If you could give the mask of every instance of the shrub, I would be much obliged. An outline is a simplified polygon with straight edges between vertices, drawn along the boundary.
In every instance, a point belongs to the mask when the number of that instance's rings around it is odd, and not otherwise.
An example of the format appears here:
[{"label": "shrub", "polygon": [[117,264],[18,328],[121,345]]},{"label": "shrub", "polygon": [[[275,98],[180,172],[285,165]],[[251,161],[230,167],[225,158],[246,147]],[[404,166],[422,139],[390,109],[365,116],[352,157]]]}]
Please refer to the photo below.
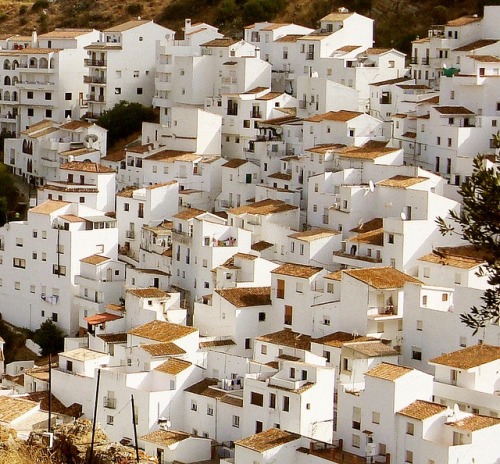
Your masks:
[{"label": "shrub", "polygon": [[63,350],[64,344],[64,334],[61,329],[54,324],[51,319],[47,319],[34,334],[33,341],[39,345],[42,352],[42,356],[46,356],[50,354],[55,354]]},{"label": "shrub", "polygon": [[127,4],[126,10],[129,14],[135,16],[139,15],[142,11],[142,5],[138,3],[132,3],[128,5]]}]

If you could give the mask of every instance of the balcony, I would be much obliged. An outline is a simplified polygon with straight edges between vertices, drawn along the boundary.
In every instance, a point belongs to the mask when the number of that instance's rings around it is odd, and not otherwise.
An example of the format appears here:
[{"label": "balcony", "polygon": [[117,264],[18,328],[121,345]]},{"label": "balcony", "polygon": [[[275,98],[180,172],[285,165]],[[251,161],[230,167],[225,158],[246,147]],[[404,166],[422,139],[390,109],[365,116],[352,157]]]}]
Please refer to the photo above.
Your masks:
[{"label": "balcony", "polygon": [[90,102],[105,103],[105,96],[103,95],[90,94],[88,97],[87,101]]},{"label": "balcony", "polygon": [[192,243],[192,236],[185,232],[177,230],[172,230],[172,242],[176,241],[182,244],[190,246]]},{"label": "balcony", "polygon": [[367,313],[368,318],[374,320],[380,320],[384,319],[385,320],[389,318],[402,318],[398,314],[398,310],[397,306],[391,305],[387,305],[379,307],[369,307]]},{"label": "balcony", "polygon": [[306,55],[306,60],[314,60],[315,55],[314,52],[308,52]]},{"label": "balcony", "polygon": [[112,409],[116,409],[116,398],[112,398],[104,396],[103,405],[105,408]]},{"label": "balcony", "polygon": [[260,111],[261,110],[254,110],[250,112],[250,118],[256,118],[261,119],[262,117]]},{"label": "balcony", "polygon": [[135,231],[131,230],[127,230],[126,233],[126,238],[129,239],[135,239]]},{"label": "balcony", "polygon": [[106,60],[86,59],[84,61],[84,66],[89,67],[105,67],[107,66],[107,62]]},{"label": "balcony", "polygon": [[418,57],[414,56],[413,55],[410,59],[410,64],[418,64]]},{"label": "balcony", "polygon": [[106,84],[106,79],[105,77],[95,76],[83,76],[84,83],[97,84]]},{"label": "balcony", "polygon": [[429,57],[426,57],[421,59],[421,64],[424,65],[428,65],[430,64],[430,60]]},{"label": "balcony", "polygon": [[382,259],[380,258],[354,254],[348,253],[344,251],[334,251],[333,254],[335,262],[342,264],[353,264],[348,261],[344,263],[344,260],[335,260],[335,257],[343,258],[349,260],[357,260],[372,263],[382,263]]}]

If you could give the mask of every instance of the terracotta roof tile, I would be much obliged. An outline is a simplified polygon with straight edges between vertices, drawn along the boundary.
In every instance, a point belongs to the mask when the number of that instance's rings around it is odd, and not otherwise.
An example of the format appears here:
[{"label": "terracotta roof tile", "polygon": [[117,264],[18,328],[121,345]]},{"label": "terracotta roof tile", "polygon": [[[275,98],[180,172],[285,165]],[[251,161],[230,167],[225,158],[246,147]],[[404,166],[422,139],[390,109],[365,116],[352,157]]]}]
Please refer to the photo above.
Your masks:
[{"label": "terracotta roof tile", "polygon": [[174,218],[184,220],[188,220],[196,217],[204,213],[206,213],[206,211],[195,208],[189,208],[174,215]]},{"label": "terracotta roof tile", "polygon": [[251,249],[255,251],[260,252],[270,248],[274,246],[272,243],[264,241],[259,241],[253,244],[252,243]]},{"label": "terracotta roof tile", "polygon": [[90,325],[98,325],[107,322],[113,321],[118,319],[122,319],[124,317],[109,313],[98,313],[94,315],[86,317],[83,319]]},{"label": "terracotta roof tile", "polygon": [[74,223],[85,222],[85,219],[75,215],[71,214],[66,214],[64,215],[60,215],[59,218],[67,222]]},{"label": "terracotta roof tile", "polygon": [[384,246],[384,232],[383,227],[379,229],[372,230],[365,232],[359,234],[349,238],[348,241],[363,243],[369,244],[377,246]]},{"label": "terracotta roof tile", "polygon": [[474,112],[462,106],[435,106],[436,111],[441,114],[448,115],[471,115],[475,114]]},{"label": "terracotta roof tile", "polygon": [[223,403],[242,408],[243,406],[243,398],[241,398],[237,397],[227,394],[219,400]]},{"label": "terracotta roof tile", "polygon": [[456,27],[461,26],[467,25],[471,23],[481,21],[482,19],[483,18],[477,15],[470,15],[468,16],[464,16],[451,20],[446,23],[446,26]]},{"label": "terracotta roof tile", "polygon": [[268,176],[269,178],[290,181],[292,178],[291,174],[288,174],[280,172],[276,172]]},{"label": "terracotta roof tile", "polygon": [[375,268],[352,269],[342,271],[346,274],[369,285],[374,288],[381,289],[402,288],[406,282],[418,284],[423,284],[419,280],[391,267],[373,267]]},{"label": "terracotta roof tile", "polygon": [[169,359],[154,369],[156,371],[169,374],[176,375],[182,372],[192,366],[192,363],[187,361],[175,358],[169,358]]},{"label": "terracotta roof tile", "polygon": [[341,281],[342,275],[342,271],[340,270],[328,274],[323,277],[326,279],[338,281]]},{"label": "terracotta roof tile", "polygon": [[397,84],[407,81],[412,80],[411,78],[405,77],[399,77],[401,78],[396,78],[382,81],[376,82],[369,85],[378,86],[388,85]]},{"label": "terracotta roof tile", "polygon": [[500,360],[500,346],[495,346],[484,344],[479,345],[474,345],[460,350],[445,354],[429,360],[429,363],[437,364],[453,368],[466,370],[492,362]]},{"label": "terracotta roof tile", "polygon": [[231,159],[221,166],[224,167],[234,169],[234,168],[238,168],[243,165],[247,163],[248,163],[248,161],[243,159]]},{"label": "terracotta roof tile", "polygon": [[237,344],[232,340],[230,339],[224,339],[222,340],[202,341],[200,341],[199,346],[201,348],[208,348],[222,346],[233,346]]},{"label": "terracotta roof tile", "polygon": [[105,343],[125,343],[127,340],[127,334],[125,333],[117,333],[113,334],[106,334],[98,335],[98,338],[102,339]]},{"label": "terracotta roof tile", "polygon": [[351,229],[350,232],[357,232],[361,233],[379,229],[383,227],[383,219],[381,218],[375,218],[365,222],[363,222],[355,228]]},{"label": "terracotta roof tile", "polygon": [[346,122],[359,116],[363,114],[363,113],[351,111],[343,110],[338,111],[331,111],[326,113],[315,115],[305,119],[305,121],[310,122],[333,121]]},{"label": "terracotta roof tile", "polygon": [[104,30],[103,32],[123,32],[145,24],[151,21],[147,20],[132,20],[121,24],[113,26],[109,28]]},{"label": "terracotta roof tile", "polygon": [[494,426],[498,426],[500,423],[500,418],[486,416],[474,415],[452,422],[445,423],[448,425],[465,431],[472,432],[480,430],[486,428]]},{"label": "terracotta roof tile", "polygon": [[338,348],[342,347],[345,343],[353,341],[362,337],[345,332],[339,331],[334,333],[312,340],[312,342]]},{"label": "terracotta roof tile", "polygon": [[75,360],[84,362],[87,361],[95,360],[100,358],[104,358],[109,356],[108,354],[92,350],[85,348],[78,348],[60,353],[60,356]]},{"label": "terracotta roof tile", "polygon": [[400,150],[396,148],[384,147],[351,147],[340,148],[337,152],[341,157],[346,158],[357,159],[361,159],[372,160],[398,151]]},{"label": "terracotta roof tile", "polygon": [[302,241],[309,242],[334,236],[339,235],[340,232],[330,229],[318,228],[314,228],[309,230],[302,232],[295,233],[288,236],[290,238],[296,239]]},{"label": "terracotta roof tile", "polygon": [[304,35],[300,34],[289,34],[284,36],[283,36],[275,40],[275,42],[282,43],[294,43],[298,41]]},{"label": "terracotta roof tile", "polygon": [[320,21],[343,21],[348,18],[354,14],[353,12],[334,12],[327,15],[320,19]]},{"label": "terracotta roof tile", "polygon": [[365,376],[373,377],[385,380],[394,381],[412,371],[413,369],[388,363],[381,363],[376,366],[365,373]]},{"label": "terracotta roof tile", "polygon": [[398,414],[406,416],[415,419],[420,420],[424,420],[441,413],[447,410],[447,407],[439,404],[421,400],[417,400],[412,403],[401,410],[397,411]]},{"label": "terracotta roof tile", "polygon": [[186,392],[208,397],[215,398],[221,398],[226,395],[226,391],[213,388],[209,387],[217,386],[218,380],[216,379],[206,378],[195,384],[190,386],[184,390]]},{"label": "terracotta roof tile", "polygon": [[495,39],[481,39],[457,48],[452,51],[471,51],[491,45],[499,41]]},{"label": "terracotta roof tile", "polygon": [[81,259],[80,262],[89,264],[93,265],[97,265],[105,262],[110,261],[111,258],[105,256],[97,255],[91,255],[91,256]]},{"label": "terracotta roof tile", "polygon": [[39,403],[32,401],[24,399],[1,395],[0,398],[0,421],[8,423],[14,421],[23,415],[38,407]]},{"label": "terracotta roof tile", "polygon": [[286,263],[271,271],[271,273],[281,275],[285,275],[304,278],[309,278],[313,276],[322,271],[323,267],[318,267],[299,264],[291,263]]},{"label": "terracotta roof tile", "polygon": [[186,439],[190,437],[188,433],[176,431],[166,430],[160,429],[149,433],[139,438],[141,440],[152,443],[162,445],[169,447]]},{"label": "terracotta roof tile", "polygon": [[224,47],[222,48],[228,47],[235,44],[239,42],[239,40],[238,39],[228,38],[218,38],[201,44],[201,46],[206,47]]},{"label": "terracotta roof tile", "polygon": [[466,269],[471,269],[480,265],[485,262],[486,258],[485,253],[475,249],[473,246],[462,246],[460,247],[439,247],[431,253],[423,256],[419,260],[421,261],[461,268]]},{"label": "terracotta roof tile", "polygon": [[492,63],[498,63],[500,62],[500,58],[496,56],[490,55],[466,55],[469,56],[467,57],[479,62]]},{"label": "terracotta roof tile", "polygon": [[128,334],[160,342],[172,342],[193,333],[198,332],[195,328],[158,320],[154,320],[146,324],[137,327],[129,331]]},{"label": "terracotta roof tile", "polygon": [[424,177],[414,177],[401,175],[397,175],[387,179],[377,182],[377,186],[391,187],[396,188],[401,188],[405,189],[428,180],[428,178]]},{"label": "terracotta roof tile", "polygon": [[154,287],[147,288],[131,288],[126,291],[140,298],[170,298],[169,294],[162,290]]},{"label": "terracotta roof tile", "polygon": [[58,210],[70,204],[69,202],[53,200],[48,200],[43,203],[34,207],[29,210],[30,213],[47,214],[47,215],[53,213]]},{"label": "terracotta roof tile", "polygon": [[271,305],[271,287],[235,287],[237,288],[217,289],[214,291],[237,308]]},{"label": "terracotta roof tile", "polygon": [[373,341],[360,341],[354,340],[354,341],[345,343],[344,345],[347,346],[354,351],[362,354],[368,357],[398,356],[400,354],[395,349],[379,340]]},{"label": "terracotta roof tile", "polygon": [[294,332],[289,329],[283,329],[283,330],[276,332],[256,337],[256,341],[257,340],[270,343],[277,345],[282,345],[303,350],[310,351],[311,337],[308,335]]},{"label": "terracotta roof tile", "polygon": [[300,439],[300,435],[285,431],[286,430],[272,428],[267,430],[235,442],[235,445],[244,447],[261,453],[286,444],[292,441]]},{"label": "terracotta roof tile", "polygon": [[173,342],[163,342],[165,343],[143,344],[139,344],[139,347],[154,357],[172,356],[185,354],[187,352],[181,348]]},{"label": "terracotta roof tile", "polygon": [[97,163],[91,162],[72,161],[72,162],[63,163],[60,167],[60,169],[65,170],[80,171],[84,172],[105,173],[115,173],[115,170],[106,166]]},{"label": "terracotta roof tile", "polygon": [[288,204],[283,201],[277,200],[268,199],[257,202],[244,206],[228,210],[228,213],[237,215],[241,215],[246,213],[251,214],[260,215],[264,215],[275,214],[285,212],[292,210],[297,210],[298,207]]}]

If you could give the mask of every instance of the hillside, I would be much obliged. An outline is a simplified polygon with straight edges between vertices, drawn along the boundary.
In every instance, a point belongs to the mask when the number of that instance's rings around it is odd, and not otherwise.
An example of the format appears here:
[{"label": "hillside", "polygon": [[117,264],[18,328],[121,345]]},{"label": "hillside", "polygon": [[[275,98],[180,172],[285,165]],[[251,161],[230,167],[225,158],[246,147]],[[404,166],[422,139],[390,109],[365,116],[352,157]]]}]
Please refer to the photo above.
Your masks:
[{"label": "hillside", "polygon": [[417,35],[425,35],[429,25],[443,23],[447,20],[466,14],[481,14],[483,4],[500,4],[500,0],[424,0],[417,2],[409,0],[240,0],[150,0],[146,2],[130,0],[123,2],[111,2],[103,0],[37,0],[33,2],[0,1],[0,21],[2,32],[28,34],[35,28],[41,33],[56,27],[93,27],[100,29],[140,16],[145,19],[152,19],[161,24],[179,31],[186,17],[192,18],[193,22],[202,21],[219,26],[222,32],[232,36],[240,34],[243,26],[257,21],[266,20],[280,22],[293,22],[314,27],[318,19],[341,6],[373,18],[376,25],[376,40],[378,46],[391,46],[407,52],[411,41]]}]

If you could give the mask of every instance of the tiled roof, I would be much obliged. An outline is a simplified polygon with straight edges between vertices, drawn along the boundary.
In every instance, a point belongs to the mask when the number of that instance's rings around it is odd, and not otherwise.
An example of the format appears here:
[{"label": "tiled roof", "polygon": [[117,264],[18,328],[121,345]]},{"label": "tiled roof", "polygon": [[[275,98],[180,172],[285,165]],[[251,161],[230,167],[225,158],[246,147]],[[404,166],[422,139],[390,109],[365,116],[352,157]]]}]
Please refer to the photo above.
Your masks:
[{"label": "tiled roof", "polygon": [[460,350],[445,354],[429,360],[429,363],[437,364],[453,368],[466,370],[486,364],[495,361],[500,360],[500,346],[482,344],[480,345],[474,345]]},{"label": "tiled roof", "polygon": [[270,31],[281,28],[282,27],[290,25],[290,23],[269,23],[268,25],[260,29],[260,31]]},{"label": "tiled roof", "polygon": [[30,213],[47,214],[51,214],[65,206],[70,205],[69,202],[54,200],[48,200],[43,203],[34,207],[29,210]]},{"label": "tiled roof", "polygon": [[359,116],[364,113],[344,110],[339,111],[331,111],[326,113],[315,115],[305,119],[305,121],[311,122],[332,121],[346,122]]},{"label": "tiled roof", "polygon": [[235,44],[239,42],[239,40],[238,39],[228,38],[218,38],[201,44],[201,46],[208,47],[228,47]]},{"label": "tiled roof", "polygon": [[195,328],[158,320],[154,320],[146,324],[137,327],[129,331],[128,334],[161,342],[172,342],[198,331]]},{"label": "tiled roof", "polygon": [[348,18],[354,14],[355,13],[349,12],[344,12],[346,13],[340,12],[334,12],[327,15],[320,19],[320,21],[342,21]]},{"label": "tiled roof", "polygon": [[60,169],[64,170],[81,171],[85,172],[104,173],[115,173],[115,170],[106,166],[97,163],[91,162],[72,161],[72,162],[63,163],[60,167]]},{"label": "tiled roof", "polygon": [[154,369],[156,371],[169,374],[176,375],[189,368],[193,364],[190,362],[175,358],[169,358],[169,359]]},{"label": "tiled roof", "polygon": [[272,243],[264,241],[259,241],[253,244],[252,243],[251,249],[258,252],[263,251],[270,248],[274,246]]},{"label": "tiled roof", "polygon": [[164,291],[160,289],[153,287],[147,288],[131,288],[126,291],[140,298],[169,298],[170,296]]},{"label": "tiled roof", "polygon": [[87,128],[92,126],[92,123],[90,123],[86,121],[77,120],[73,120],[65,123],[60,126],[60,129],[70,130],[74,131],[80,129]]},{"label": "tiled roof", "polygon": [[276,172],[268,176],[269,178],[276,179],[284,180],[288,181],[292,179],[292,178],[291,174],[288,174],[280,172]]},{"label": "tiled roof", "polygon": [[355,335],[351,333],[339,331],[334,333],[312,340],[312,342],[338,348],[342,347],[346,342],[350,342],[360,337]]},{"label": "tiled roof", "polygon": [[341,281],[342,275],[342,271],[340,270],[328,274],[323,277],[326,279],[338,281]]},{"label": "tiled roof", "polygon": [[352,269],[342,271],[346,274],[369,285],[374,288],[380,289],[401,288],[408,282],[410,283],[421,284],[419,280],[391,267],[373,267],[375,268]]},{"label": "tiled roof", "polygon": [[262,101],[266,101],[271,100],[277,98],[284,94],[281,92],[269,92],[257,98],[257,100]]},{"label": "tiled roof", "polygon": [[276,332],[256,337],[256,341],[257,340],[270,343],[277,345],[282,345],[291,347],[303,350],[310,350],[311,338],[309,335],[294,332],[288,329],[283,329],[283,330]]},{"label": "tiled roof", "polygon": [[233,254],[233,258],[237,258],[240,259],[253,261],[253,260],[257,259],[257,256],[251,254],[238,252],[234,256]]},{"label": "tiled roof", "polygon": [[451,20],[446,23],[446,26],[456,27],[458,26],[462,26],[475,22],[481,21],[482,19],[483,18],[477,15],[470,15],[468,16],[464,16]]},{"label": "tiled roof", "polygon": [[345,45],[345,46],[338,48],[335,52],[341,51],[342,52],[346,52],[348,53],[360,48],[360,45]]},{"label": "tiled roof", "polygon": [[140,344],[139,347],[154,357],[172,356],[177,355],[181,355],[187,352],[174,343],[172,342],[164,342],[166,343],[144,344]]},{"label": "tiled roof", "polygon": [[397,356],[400,354],[395,349],[379,340],[374,341],[359,342],[355,340],[351,343],[344,344],[354,351],[362,354],[368,357]]},{"label": "tiled roof", "polygon": [[271,89],[269,87],[259,86],[254,88],[253,88],[244,92],[242,92],[242,94],[247,95],[254,95]]},{"label": "tiled roof", "polygon": [[76,349],[60,353],[60,357],[61,356],[75,360],[80,361],[87,361],[94,360],[108,356],[107,354],[99,352],[85,348],[78,348]]},{"label": "tiled roof", "polygon": [[475,415],[475,414],[468,417],[453,422],[449,422],[445,424],[468,432],[472,432],[480,430],[489,427],[496,426],[500,424],[500,418],[485,416]]},{"label": "tiled roof", "polygon": [[37,408],[39,403],[32,401],[24,399],[11,397],[4,395],[0,395],[0,421],[8,423],[14,421],[23,415],[27,413],[35,408]]},{"label": "tiled roof", "polygon": [[365,373],[365,376],[373,377],[385,380],[394,381],[412,371],[413,369],[388,363],[381,363],[376,366]]},{"label": "tiled roof", "polygon": [[288,236],[290,238],[296,239],[301,241],[310,242],[321,239],[326,238],[337,235],[341,232],[335,230],[320,228],[314,228],[309,230],[302,232],[295,233]]},{"label": "tiled roof", "polygon": [[195,384],[189,387],[184,390],[186,392],[208,397],[215,398],[221,398],[226,395],[226,391],[210,388],[211,386],[215,386],[219,383],[217,379],[206,378]]},{"label": "tiled roof", "polygon": [[111,258],[105,256],[97,255],[91,255],[91,256],[81,259],[80,262],[89,264],[93,265],[96,265],[109,261]]},{"label": "tiled roof", "polygon": [[86,222],[84,221],[86,220],[78,216],[71,214],[67,214],[63,215],[60,215],[59,218],[70,223]]},{"label": "tiled roof", "polygon": [[481,39],[455,49],[452,51],[471,51],[491,45],[499,41],[495,39]]},{"label": "tiled roof", "polygon": [[281,275],[285,275],[304,278],[309,278],[313,276],[319,272],[324,268],[299,264],[291,263],[286,263],[271,271],[271,273]]},{"label": "tiled roof", "polygon": [[396,84],[407,81],[412,80],[411,78],[405,77],[401,77],[397,78],[381,81],[370,84],[370,85],[377,86],[389,85]]},{"label": "tiled roof", "polygon": [[228,213],[239,215],[247,213],[249,214],[262,215],[266,215],[280,213],[298,209],[298,207],[288,204],[283,201],[277,200],[268,199],[257,202],[244,206],[235,208],[228,210]]},{"label": "tiled roof", "polygon": [[439,247],[432,252],[419,258],[420,261],[428,262],[460,268],[467,269],[471,269],[480,265],[485,261],[486,257],[484,253],[479,250],[477,250],[472,246],[462,246],[458,247]]},{"label": "tiled roof", "polygon": [[350,232],[360,232],[358,233],[366,232],[379,229],[383,227],[383,219],[381,218],[375,218],[365,222],[363,222],[355,228],[351,229]]},{"label": "tiled roof", "polygon": [[118,333],[114,334],[106,334],[98,335],[97,337],[101,339],[106,343],[123,343],[127,341],[127,334],[125,333]]},{"label": "tiled roof", "polygon": [[479,62],[494,63],[498,63],[500,62],[500,58],[496,56],[490,55],[466,55],[469,56],[467,57]]},{"label": "tiled roof", "polygon": [[290,34],[281,37],[275,40],[275,42],[282,43],[294,43],[298,41],[304,35],[300,34]]},{"label": "tiled roof", "polygon": [[190,152],[175,150],[170,150],[166,149],[159,152],[157,152],[146,157],[145,160],[152,161],[156,161],[167,162],[172,163],[176,161],[186,161],[190,162],[198,160],[202,156]]},{"label": "tiled roof", "polygon": [[195,208],[189,208],[185,210],[178,213],[174,215],[174,218],[184,220],[188,220],[196,217],[206,212],[206,211]]},{"label": "tiled roof", "polygon": [[104,30],[103,32],[121,32],[126,31],[145,24],[149,22],[151,22],[147,20],[132,20],[109,28]]},{"label": "tiled roof", "polygon": [[147,434],[139,438],[141,440],[152,443],[169,447],[173,445],[190,437],[188,433],[176,431],[166,430],[160,429],[153,432]]},{"label": "tiled roof", "polygon": [[237,288],[217,289],[214,291],[233,305],[238,308],[258,306],[271,305],[271,287],[235,287]]},{"label": "tiled roof", "polygon": [[238,407],[243,407],[243,398],[236,397],[228,394],[226,394],[220,401],[223,403]]},{"label": "tiled roof", "polygon": [[416,132],[410,131],[408,131],[404,133],[403,132],[402,137],[408,138],[412,138],[415,139],[417,135]]},{"label": "tiled roof", "polygon": [[462,106],[435,106],[436,111],[440,113],[440,114],[449,115],[472,115],[475,113],[474,112]]},{"label": "tiled roof", "polygon": [[401,410],[397,411],[398,414],[406,416],[415,419],[420,420],[424,420],[433,416],[437,414],[441,413],[447,409],[447,407],[439,404],[421,400],[417,400],[412,403]]},{"label": "tiled roof", "polygon": [[243,165],[247,163],[248,161],[244,159],[231,159],[221,166],[223,167],[230,168],[235,169],[233,168],[238,168]]},{"label": "tiled roof", "polygon": [[380,157],[396,152],[400,149],[395,148],[385,147],[357,147],[351,146],[349,147],[342,148],[336,151],[342,158],[360,159],[373,160]]},{"label": "tiled roof", "polygon": [[200,341],[199,346],[201,348],[208,348],[222,346],[233,346],[237,344],[232,340],[230,339],[224,339],[222,340],[202,341]]},{"label": "tiled roof", "polygon": [[348,241],[363,243],[369,244],[377,246],[384,246],[384,232],[383,227],[379,229],[372,230],[360,233],[357,235],[349,238]]},{"label": "tiled roof", "polygon": [[284,430],[272,428],[246,438],[236,441],[235,445],[244,447],[254,451],[262,453],[295,440],[299,439],[301,436]]},{"label": "tiled roof", "polygon": [[[154,144],[152,143],[145,143],[147,144],[137,145],[131,146],[126,148],[126,152],[137,153],[142,154],[150,151],[154,148]],[[183,152],[178,152],[181,153],[185,153]]]},{"label": "tiled roof", "polygon": [[90,325],[98,325],[107,322],[113,321],[118,319],[122,319],[124,317],[109,313],[99,313],[92,316],[85,317],[84,320]]},{"label": "tiled roof", "polygon": [[424,177],[414,177],[401,175],[397,175],[387,179],[377,182],[377,186],[391,187],[396,188],[402,188],[404,189],[428,180],[428,178]]},{"label": "tiled roof", "polygon": [[364,54],[371,55],[380,55],[388,52],[392,50],[389,48],[369,48],[363,52]]}]

